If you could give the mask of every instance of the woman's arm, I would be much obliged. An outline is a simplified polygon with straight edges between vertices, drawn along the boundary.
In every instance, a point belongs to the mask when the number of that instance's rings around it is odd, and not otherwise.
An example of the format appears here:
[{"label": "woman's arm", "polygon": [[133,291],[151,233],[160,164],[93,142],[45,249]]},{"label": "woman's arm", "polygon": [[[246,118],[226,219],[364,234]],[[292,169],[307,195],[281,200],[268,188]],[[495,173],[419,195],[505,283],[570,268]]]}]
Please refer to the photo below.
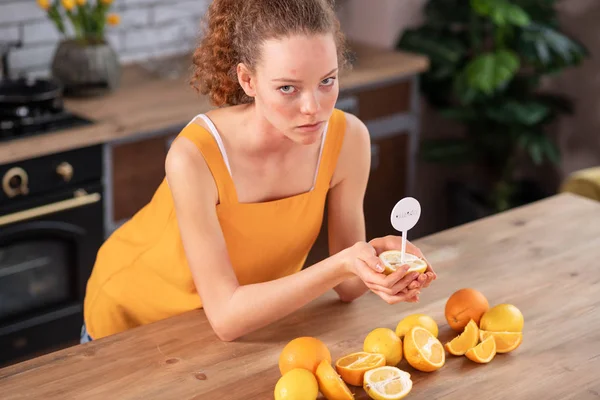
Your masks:
[{"label": "woman's arm", "polygon": [[[358,118],[351,114],[346,114],[347,126],[343,145],[341,149],[328,198],[328,234],[330,254],[335,254],[357,242],[364,241],[366,237],[363,202],[369,176],[371,159],[370,158],[371,150],[369,133],[365,125]],[[417,276],[413,274],[403,277],[406,267],[390,275],[389,280],[391,286],[382,287],[358,275],[345,280],[334,288],[342,301],[349,302],[359,297],[371,288],[388,303],[395,303],[401,301],[409,301],[419,294],[418,287],[414,283],[410,289],[400,293]]]},{"label": "woman's arm", "polygon": [[173,143],[166,160],[167,179],[174,199],[176,215],[186,255],[198,293],[201,297],[206,315],[214,330],[221,340],[230,341],[271,323],[293,312],[353,275],[359,270],[365,275],[373,274],[371,278],[383,286],[389,284],[385,277],[372,270],[380,260],[376,257],[374,248],[366,243],[359,243],[323,261],[290,276],[267,282],[240,286],[232,267],[215,209],[219,197],[213,178],[203,157],[194,145],[185,138],[180,138]]}]

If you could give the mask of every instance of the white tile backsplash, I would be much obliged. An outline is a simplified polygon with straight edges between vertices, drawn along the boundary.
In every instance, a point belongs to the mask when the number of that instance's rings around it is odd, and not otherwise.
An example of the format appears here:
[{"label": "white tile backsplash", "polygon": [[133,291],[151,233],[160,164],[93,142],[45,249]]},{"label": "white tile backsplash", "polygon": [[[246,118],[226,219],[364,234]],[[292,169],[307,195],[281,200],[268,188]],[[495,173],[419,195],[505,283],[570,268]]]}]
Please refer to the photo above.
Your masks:
[{"label": "white tile backsplash", "polygon": [[22,41],[25,46],[40,43],[55,43],[60,40],[60,34],[53,23],[47,19],[43,19],[38,21],[33,21],[24,25]]},{"label": "white tile backsplash", "polygon": [[[211,0],[115,0],[111,11],[120,15],[121,23],[115,27],[107,27],[108,40],[118,53],[123,64],[164,56],[180,54],[191,51],[197,42],[200,26],[200,21]],[[25,73],[29,74],[34,72],[38,76],[48,72],[55,49],[60,39],[60,35],[54,25],[37,5],[35,0],[0,0],[0,42],[20,40],[23,48],[11,50],[9,61],[13,77]]]},{"label": "white tile backsplash", "polygon": [[20,26],[16,24],[12,24],[10,25],[0,26],[0,41],[14,41],[19,39],[20,37]]},{"label": "white tile backsplash", "polygon": [[0,2],[0,24],[22,22],[44,18],[45,14],[37,5],[36,0],[14,0],[12,1],[4,1]]}]

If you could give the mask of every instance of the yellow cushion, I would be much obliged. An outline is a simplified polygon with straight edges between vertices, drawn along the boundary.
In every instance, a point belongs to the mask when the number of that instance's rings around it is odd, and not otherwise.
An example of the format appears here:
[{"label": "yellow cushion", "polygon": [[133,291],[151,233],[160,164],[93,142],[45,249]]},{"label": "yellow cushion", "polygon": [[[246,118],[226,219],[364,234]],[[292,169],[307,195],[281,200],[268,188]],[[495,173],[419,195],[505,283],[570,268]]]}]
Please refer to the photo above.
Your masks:
[{"label": "yellow cushion", "polygon": [[599,201],[600,201],[600,166],[594,167],[580,170],[573,173],[563,182],[560,188],[560,192],[568,192]]}]

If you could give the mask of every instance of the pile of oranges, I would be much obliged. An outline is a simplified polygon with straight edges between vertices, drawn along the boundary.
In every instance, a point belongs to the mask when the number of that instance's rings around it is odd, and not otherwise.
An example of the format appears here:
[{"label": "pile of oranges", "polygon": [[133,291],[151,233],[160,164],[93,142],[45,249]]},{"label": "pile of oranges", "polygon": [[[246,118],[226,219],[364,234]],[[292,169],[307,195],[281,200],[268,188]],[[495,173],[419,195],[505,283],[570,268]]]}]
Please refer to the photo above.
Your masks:
[{"label": "pile of oranges", "polygon": [[466,288],[457,291],[448,298],[444,312],[447,324],[459,335],[443,345],[438,338],[438,326],[434,319],[425,314],[415,314],[407,316],[398,323],[395,330],[382,327],[374,329],[365,337],[362,350],[342,356],[333,363],[330,351],[321,340],[311,337],[299,337],[289,342],[280,353],[279,364],[281,375],[275,387],[275,400],[316,399],[320,391],[327,400],[353,400],[354,396],[350,387],[362,387],[371,398],[378,400],[395,400],[404,398],[413,389],[410,373],[396,367],[404,358],[413,369],[425,372],[437,371],[445,365],[447,351],[450,355],[463,356],[477,363],[488,363],[499,353],[505,353],[515,350],[522,343],[523,316],[516,306],[508,304],[500,304],[490,308],[486,296],[474,289]]}]

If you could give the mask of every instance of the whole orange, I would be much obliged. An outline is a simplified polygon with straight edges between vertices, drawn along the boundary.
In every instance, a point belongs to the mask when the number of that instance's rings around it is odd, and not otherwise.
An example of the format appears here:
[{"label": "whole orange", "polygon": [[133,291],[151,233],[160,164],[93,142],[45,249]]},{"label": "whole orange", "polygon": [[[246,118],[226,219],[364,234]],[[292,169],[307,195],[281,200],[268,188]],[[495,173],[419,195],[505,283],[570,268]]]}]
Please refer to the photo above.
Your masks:
[{"label": "whole orange", "polygon": [[331,363],[331,355],[326,345],[318,339],[313,337],[299,337],[289,342],[282,351],[279,358],[279,368],[282,375],[295,368],[303,368],[315,374],[320,361],[325,360]]},{"label": "whole orange", "polygon": [[447,300],[445,308],[445,317],[450,327],[456,331],[461,332],[472,318],[478,326],[482,316],[489,308],[489,303],[485,296],[480,292],[471,288],[463,288],[452,294]]}]

